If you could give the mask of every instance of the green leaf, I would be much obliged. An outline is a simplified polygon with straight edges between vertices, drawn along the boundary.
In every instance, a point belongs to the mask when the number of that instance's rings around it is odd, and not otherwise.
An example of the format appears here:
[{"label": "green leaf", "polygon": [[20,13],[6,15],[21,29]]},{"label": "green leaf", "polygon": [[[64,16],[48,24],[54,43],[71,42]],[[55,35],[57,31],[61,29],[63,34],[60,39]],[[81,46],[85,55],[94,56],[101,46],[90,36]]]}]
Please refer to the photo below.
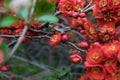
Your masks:
[{"label": "green leaf", "polygon": [[7,59],[7,57],[9,50],[9,49],[6,43],[5,42],[1,42],[3,43],[0,45],[0,50],[2,50],[4,54],[4,61],[8,60]]},{"label": "green leaf", "polygon": [[61,80],[70,80],[70,75],[68,71],[64,70],[61,72],[60,71],[58,78]]},{"label": "green leaf", "polygon": [[36,3],[35,10],[35,15],[37,16],[41,16],[47,14],[53,14],[55,11],[55,3],[53,2],[49,2],[46,0],[41,0],[41,1]]},{"label": "green leaf", "polygon": [[63,71],[59,73],[59,77],[61,77],[65,76],[68,72],[69,71],[64,70]]},{"label": "green leaf", "polygon": [[43,15],[45,16],[41,16],[37,18],[39,20],[37,21],[43,22],[56,23],[58,22],[58,18],[56,16],[52,15]]},{"label": "green leaf", "polygon": [[17,14],[21,19],[26,20],[28,19],[29,14],[29,10],[26,8],[24,8],[20,10]]},{"label": "green leaf", "polygon": [[0,23],[0,27],[9,27],[9,26],[18,22],[18,19],[16,17],[9,15],[5,15],[1,21]]},{"label": "green leaf", "polygon": [[12,0],[5,0],[4,3],[4,7],[8,7]]},{"label": "green leaf", "polygon": [[70,74],[69,73],[67,74],[63,77],[63,80],[72,80],[70,78]]}]

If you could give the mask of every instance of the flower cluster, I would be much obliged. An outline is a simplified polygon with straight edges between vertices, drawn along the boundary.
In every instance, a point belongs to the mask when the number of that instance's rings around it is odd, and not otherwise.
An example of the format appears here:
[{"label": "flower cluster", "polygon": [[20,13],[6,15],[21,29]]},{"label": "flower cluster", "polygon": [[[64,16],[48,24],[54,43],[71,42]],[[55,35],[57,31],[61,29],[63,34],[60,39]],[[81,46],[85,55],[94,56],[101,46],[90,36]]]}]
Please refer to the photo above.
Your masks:
[{"label": "flower cluster", "polygon": [[[22,34],[25,24],[22,20],[19,20],[19,23],[18,23],[11,25],[11,27],[9,29],[5,28],[1,29],[3,28],[0,29],[0,34],[14,35],[19,36]],[[31,27],[34,31],[34,29],[39,30],[40,30],[40,24],[37,22],[32,23],[29,27],[30,29]],[[31,30],[28,30],[26,34],[26,36],[34,36],[39,35],[39,32],[35,32]],[[24,43],[28,41],[30,41],[30,39],[25,37],[23,40],[23,44]],[[7,41],[10,41],[12,39],[8,38],[7,37]]]},{"label": "flower cluster", "polygon": [[[68,19],[70,23],[70,27],[73,29],[77,29],[77,31],[78,31],[83,35],[84,35],[85,38],[88,39],[95,41],[101,42],[105,42],[113,40],[117,38],[118,40],[117,32],[117,28],[115,27],[118,27],[119,23],[118,23],[120,20],[120,1],[118,0],[94,0],[93,4],[90,5],[92,6],[86,7],[85,4],[88,3],[84,0],[60,0],[59,5],[58,3],[59,11],[61,11],[64,16]],[[92,16],[96,19],[97,23],[90,22],[92,21],[90,20],[85,12],[87,10],[92,7],[93,12],[91,16]]]},{"label": "flower cluster", "polygon": [[[40,22],[36,20],[33,15],[33,20],[30,24],[26,24],[26,22],[18,17],[15,13],[19,11],[17,10],[19,9],[13,10],[14,14],[12,13],[9,14],[13,16],[19,20],[19,23],[13,24],[8,28],[0,28],[0,34],[7,35],[12,35],[16,36],[13,38],[17,39],[23,32],[25,24],[26,25],[28,25],[28,29],[23,39],[23,43],[24,42],[30,41],[30,39],[34,39],[36,37],[40,39],[41,36],[46,36],[50,38],[49,43],[52,47],[54,47],[60,44],[61,42],[66,44],[67,45],[71,44],[77,50],[79,50],[79,52],[72,52],[75,54],[70,55],[70,59],[71,63],[76,64],[78,64],[85,60],[78,54],[81,53],[81,54],[86,52],[87,53],[82,55],[86,55],[85,67],[86,71],[86,75],[81,76],[78,80],[88,80],[86,79],[95,80],[119,80],[120,78],[120,0],[47,0],[48,2],[49,3],[55,1],[56,11],[55,9],[56,13],[55,12],[54,17],[56,16],[59,20],[58,19],[58,23],[51,23],[46,21],[44,25]],[[71,36],[66,33],[72,32],[72,30],[79,34],[80,38],[84,38],[84,40],[80,39],[78,45],[74,44],[74,41],[70,40]],[[1,50],[0,51],[0,63],[4,62],[3,61],[3,54]],[[7,67],[3,67],[1,71],[7,71]],[[19,5],[12,5],[13,3],[11,5],[11,9],[13,9],[13,7],[18,6],[19,8]],[[4,5],[0,2],[0,8]],[[0,37],[0,46],[2,42],[1,38]],[[31,6],[31,2],[30,4],[29,2],[28,7]],[[56,15],[57,11],[61,13]],[[42,0],[38,0],[39,3]],[[35,12],[34,16],[37,13]],[[51,31],[51,34],[48,33]],[[13,39],[7,38],[11,40]],[[19,4],[22,5],[22,3]],[[25,5],[24,4],[23,9]]]},{"label": "flower cluster", "polygon": [[97,42],[96,42],[90,46],[90,48],[87,53],[86,58],[85,66],[86,70],[86,77],[90,78],[92,80],[116,80],[120,79],[120,70],[119,66],[120,60],[120,43],[116,42],[110,43],[105,43],[103,46],[101,45]]},{"label": "flower cluster", "polygon": [[82,15],[79,14],[83,12],[83,10],[85,2],[85,0],[60,0],[58,7],[59,5],[59,9],[61,12],[70,16],[77,17]]}]

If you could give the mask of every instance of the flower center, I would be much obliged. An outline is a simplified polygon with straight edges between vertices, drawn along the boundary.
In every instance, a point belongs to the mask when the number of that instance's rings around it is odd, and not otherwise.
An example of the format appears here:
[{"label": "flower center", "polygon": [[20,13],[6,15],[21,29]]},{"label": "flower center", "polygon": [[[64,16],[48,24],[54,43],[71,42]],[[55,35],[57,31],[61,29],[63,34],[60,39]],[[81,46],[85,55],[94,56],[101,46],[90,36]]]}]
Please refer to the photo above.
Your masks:
[{"label": "flower center", "polygon": [[105,0],[101,0],[100,3],[100,8],[102,8],[106,6],[107,5],[107,1]]},{"label": "flower center", "polygon": [[53,42],[57,40],[58,38],[58,36],[56,35],[54,35],[51,41],[53,41]]},{"label": "flower center", "polygon": [[116,6],[120,3],[119,2],[118,0],[113,0],[113,5]]},{"label": "flower center", "polygon": [[94,67],[91,69],[92,73],[100,73],[101,71],[99,67]]},{"label": "flower center", "polygon": [[92,57],[95,61],[99,59],[100,57],[101,56],[97,53],[93,53]]},{"label": "flower center", "polygon": [[93,28],[89,28],[91,29],[89,31],[92,36],[95,32]]},{"label": "flower center", "polygon": [[111,20],[112,17],[110,13],[107,13],[104,19],[104,21],[111,21],[112,19]]},{"label": "flower center", "polygon": [[114,45],[112,45],[108,47],[108,50],[110,50],[114,51],[116,48]]},{"label": "flower center", "polygon": [[120,10],[117,15],[120,16]]},{"label": "flower center", "polygon": [[73,61],[75,62],[79,61],[79,58],[74,58]]},{"label": "flower center", "polygon": [[73,8],[69,5],[66,6],[67,11],[69,11]]},{"label": "flower center", "polygon": [[104,65],[106,66],[110,66],[111,62],[110,61],[106,61]]},{"label": "flower center", "polygon": [[115,77],[120,78],[120,72],[115,75],[117,76]]}]

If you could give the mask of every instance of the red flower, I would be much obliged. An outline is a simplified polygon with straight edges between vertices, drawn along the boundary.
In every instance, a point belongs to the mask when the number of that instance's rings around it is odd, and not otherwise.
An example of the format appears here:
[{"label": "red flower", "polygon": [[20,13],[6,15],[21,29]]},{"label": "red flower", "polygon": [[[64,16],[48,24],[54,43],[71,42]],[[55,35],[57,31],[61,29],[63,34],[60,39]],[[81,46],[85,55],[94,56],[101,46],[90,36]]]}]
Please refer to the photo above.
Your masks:
[{"label": "red flower", "polygon": [[120,70],[117,70],[117,71],[113,76],[115,80],[120,80]]},{"label": "red flower", "polygon": [[87,62],[85,62],[86,74],[90,79],[91,80],[103,80],[105,78],[106,74],[106,72],[103,66],[101,65],[92,65]]},{"label": "red flower", "polygon": [[77,28],[78,26],[77,21],[79,20],[76,19],[72,19],[71,22],[70,27],[73,28]]},{"label": "red flower", "polygon": [[[94,17],[98,20],[98,24],[100,28],[109,28],[107,29],[111,28],[115,28],[116,21],[117,22],[120,18],[120,0],[94,0],[93,7],[93,13]],[[113,33],[114,33],[114,30],[109,31]]]},{"label": "red flower", "polygon": [[94,24],[88,20],[84,23],[85,35],[85,36],[87,39],[91,39],[95,41],[95,40],[97,36],[97,32]]},{"label": "red flower", "polygon": [[83,10],[85,2],[85,0],[76,0],[76,4],[74,5],[74,9],[76,12],[80,12],[80,14]]},{"label": "red flower", "polygon": [[120,80],[120,70],[117,70],[117,72],[111,75],[106,76],[105,80]]},{"label": "red flower", "polygon": [[106,71],[112,75],[113,74],[118,70],[116,70],[117,66],[116,68],[117,64],[117,61],[113,58],[109,58],[111,59],[108,59],[105,61],[103,65]]},{"label": "red flower", "polygon": [[59,33],[55,33],[57,34],[52,35],[50,39],[50,45],[53,46],[58,45],[61,41],[61,34]]},{"label": "red flower", "polygon": [[92,46],[89,50],[86,56],[87,63],[88,62],[92,64],[97,64],[102,62],[104,58],[104,56],[102,52],[102,47],[100,45],[96,45],[96,43],[92,45],[90,46]]},{"label": "red flower", "polygon": [[[85,4],[85,0],[60,0],[59,5],[59,10],[63,13],[67,14],[71,16],[76,17],[80,14],[79,13],[83,12],[84,4]],[[71,12],[72,12],[72,13],[71,14]]]},{"label": "red flower", "polygon": [[75,1],[73,0],[61,0],[59,3],[59,11],[61,11],[63,13],[68,14],[69,11],[73,11],[75,3]]},{"label": "red flower", "polygon": [[75,64],[79,64],[82,60],[81,56],[77,54],[74,54],[70,56],[70,58],[71,62]]},{"label": "red flower", "polygon": [[118,52],[119,48],[120,45],[117,43],[113,43],[109,44],[111,43],[106,43],[103,47],[103,49],[102,49],[106,57],[111,57]]}]

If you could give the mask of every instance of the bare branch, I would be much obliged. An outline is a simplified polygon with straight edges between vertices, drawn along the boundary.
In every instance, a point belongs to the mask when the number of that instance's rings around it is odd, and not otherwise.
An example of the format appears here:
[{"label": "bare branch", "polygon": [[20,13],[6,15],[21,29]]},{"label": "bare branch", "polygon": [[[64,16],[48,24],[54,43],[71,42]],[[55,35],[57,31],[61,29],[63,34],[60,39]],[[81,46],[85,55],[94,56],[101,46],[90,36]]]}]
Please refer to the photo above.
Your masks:
[{"label": "bare branch", "polygon": [[54,33],[52,32],[46,32],[42,30],[32,29],[34,28],[29,28],[30,31],[39,33],[51,35]]},{"label": "bare branch", "polygon": [[80,51],[81,52],[87,53],[86,52],[86,51],[80,48],[76,45],[73,43],[68,41],[67,44],[71,45],[72,46],[76,49]]},{"label": "bare branch", "polygon": [[84,12],[86,13],[87,12],[91,11],[93,8],[93,6],[92,6],[88,8],[83,11]]},{"label": "bare branch", "polygon": [[19,38],[17,43],[15,45],[11,51],[8,55],[8,59],[12,58],[11,57],[15,52],[21,43],[28,29],[28,26],[26,25],[23,30],[23,32]]},{"label": "bare branch", "polygon": [[93,2],[93,0],[91,0],[87,6],[85,6],[84,10],[85,10],[91,6]]},{"label": "bare branch", "polygon": [[36,4],[37,0],[33,0],[33,4],[31,10],[29,19],[28,23],[30,23],[32,20],[34,12],[34,8]]},{"label": "bare branch", "polygon": [[33,61],[28,60],[22,57],[16,56],[14,54],[13,58],[14,58],[21,61],[31,64],[35,66],[44,70],[49,71],[49,69],[43,64],[39,64]]}]

